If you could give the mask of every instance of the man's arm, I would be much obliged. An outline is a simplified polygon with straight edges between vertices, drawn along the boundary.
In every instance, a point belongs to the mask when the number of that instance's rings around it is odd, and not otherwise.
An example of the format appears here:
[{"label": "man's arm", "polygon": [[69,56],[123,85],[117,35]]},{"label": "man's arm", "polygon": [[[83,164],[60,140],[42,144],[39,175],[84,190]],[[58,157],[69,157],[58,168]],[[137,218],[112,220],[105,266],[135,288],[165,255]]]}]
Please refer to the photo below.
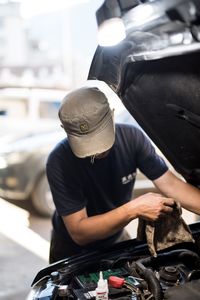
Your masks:
[{"label": "man's arm", "polygon": [[187,183],[180,179],[176,176],[170,171],[167,171],[166,173],[157,179],[153,181],[155,185],[165,196],[170,197],[180,202],[181,206],[186,209],[197,214],[200,214],[200,190],[197,188]]},{"label": "man's arm", "polygon": [[75,213],[62,217],[66,227],[73,240],[80,245],[85,245],[94,241],[109,237],[125,227],[130,221],[138,217],[142,217],[149,220],[156,220],[162,215],[171,212],[174,201],[173,199],[164,197],[162,195],[154,193],[148,193],[133,200],[121,206],[106,213],[90,217],[87,216],[86,208]]},{"label": "man's arm", "polygon": [[154,181],[155,186],[167,197],[154,193],[147,193],[113,210],[106,213],[91,217],[87,216],[86,208],[73,214],[63,217],[65,225],[71,236],[76,243],[80,245],[85,245],[96,240],[99,240],[111,236],[124,227],[132,220],[139,217],[149,220],[157,220],[160,216],[171,212],[173,208],[174,200],[179,201],[184,208],[195,213],[200,214],[200,190],[187,183],[184,182],[168,170],[164,175]]}]

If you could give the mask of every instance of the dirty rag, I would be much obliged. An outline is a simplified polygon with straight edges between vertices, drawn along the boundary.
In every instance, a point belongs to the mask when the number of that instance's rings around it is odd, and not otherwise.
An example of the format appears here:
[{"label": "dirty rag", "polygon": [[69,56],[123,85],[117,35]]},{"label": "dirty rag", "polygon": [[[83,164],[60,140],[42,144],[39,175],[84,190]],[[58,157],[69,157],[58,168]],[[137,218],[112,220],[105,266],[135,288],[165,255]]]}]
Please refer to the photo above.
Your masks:
[{"label": "dirty rag", "polygon": [[139,218],[137,233],[137,239],[141,241],[146,240],[149,250],[152,256],[157,257],[157,251],[162,250],[179,243],[186,242],[194,242],[191,232],[188,226],[185,222],[181,215],[182,215],[182,210],[180,204],[176,202],[173,212],[167,215],[162,217],[156,221],[149,221]]}]

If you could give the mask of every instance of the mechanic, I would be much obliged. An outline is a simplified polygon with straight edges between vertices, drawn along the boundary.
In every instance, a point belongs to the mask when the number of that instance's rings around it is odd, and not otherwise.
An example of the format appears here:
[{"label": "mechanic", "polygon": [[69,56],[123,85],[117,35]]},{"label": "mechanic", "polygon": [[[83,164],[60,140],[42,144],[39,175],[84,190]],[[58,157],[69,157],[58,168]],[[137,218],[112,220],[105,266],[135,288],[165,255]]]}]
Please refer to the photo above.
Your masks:
[{"label": "mechanic", "polygon": [[[67,138],[59,142],[49,155],[46,169],[49,183],[56,209],[52,219],[53,226],[50,249],[50,263],[85,251],[99,249],[123,240],[131,239],[124,228],[132,219],[141,218],[154,221],[158,220],[161,216],[172,212],[175,199],[187,210],[200,214],[200,191],[177,177],[170,171],[162,158],[157,155],[149,140],[140,129],[128,124],[114,124],[114,114],[109,105],[108,100],[104,93],[95,87],[82,87],[71,92],[64,98],[59,110],[59,117],[63,127],[67,134]],[[160,193],[147,193],[134,199],[132,194],[137,168],[146,175],[154,184]]]}]

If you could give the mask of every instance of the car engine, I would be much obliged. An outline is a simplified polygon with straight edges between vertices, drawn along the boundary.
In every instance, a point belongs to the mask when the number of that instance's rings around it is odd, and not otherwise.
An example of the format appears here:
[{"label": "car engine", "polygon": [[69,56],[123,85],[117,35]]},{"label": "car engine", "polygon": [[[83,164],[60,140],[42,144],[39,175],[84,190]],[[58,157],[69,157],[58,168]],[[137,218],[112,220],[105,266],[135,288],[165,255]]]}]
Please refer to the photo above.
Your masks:
[{"label": "car engine", "polygon": [[51,265],[39,273],[34,280],[32,291],[36,294],[32,299],[57,299],[91,300],[96,298],[95,290],[97,286],[100,271],[102,271],[103,277],[108,283],[108,299],[121,300],[160,300],[167,299],[171,300],[200,299],[200,256],[198,240],[193,243],[183,243],[166,249],[159,252],[156,257],[149,255],[146,244],[130,240],[125,242],[120,243],[116,246],[108,250],[73,257]]}]

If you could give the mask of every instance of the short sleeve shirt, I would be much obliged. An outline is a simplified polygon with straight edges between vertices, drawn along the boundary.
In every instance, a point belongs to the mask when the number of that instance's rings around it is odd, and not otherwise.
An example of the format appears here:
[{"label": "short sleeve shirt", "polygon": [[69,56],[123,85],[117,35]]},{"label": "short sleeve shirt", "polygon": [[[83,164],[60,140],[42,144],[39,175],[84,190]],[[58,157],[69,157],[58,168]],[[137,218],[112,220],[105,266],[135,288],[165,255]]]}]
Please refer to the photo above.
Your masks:
[{"label": "short sleeve shirt", "polygon": [[142,131],[138,128],[128,124],[116,124],[115,132],[116,136],[114,144],[106,157],[99,159],[95,159],[92,164],[90,157],[84,158],[78,158],[72,152],[67,139],[62,140],[53,150],[50,154],[47,163],[47,175],[54,202],[56,207],[56,214],[54,215],[53,224],[56,231],[63,235],[67,235],[67,231],[63,224],[61,216],[72,214],[86,207],[88,216],[91,216],[104,213],[120,206],[132,199],[132,193],[138,168],[149,180],[155,180],[164,174],[168,170],[167,166],[162,158],[156,154],[155,150],[150,141]]}]

